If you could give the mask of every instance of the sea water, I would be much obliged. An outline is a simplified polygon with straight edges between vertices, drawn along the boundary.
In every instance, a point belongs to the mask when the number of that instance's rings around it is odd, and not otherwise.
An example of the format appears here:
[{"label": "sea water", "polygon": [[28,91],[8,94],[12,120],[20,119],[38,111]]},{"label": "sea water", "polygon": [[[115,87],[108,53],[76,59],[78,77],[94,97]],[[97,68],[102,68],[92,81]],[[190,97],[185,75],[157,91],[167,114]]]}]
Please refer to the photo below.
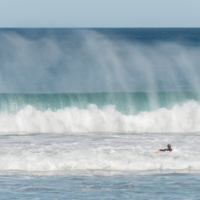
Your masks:
[{"label": "sea water", "polygon": [[[156,199],[199,199],[200,195],[199,183],[200,179],[200,104],[199,77],[200,29],[0,29],[0,125],[0,199]],[[158,149],[165,148],[169,142],[172,146],[173,152],[155,153]]]}]

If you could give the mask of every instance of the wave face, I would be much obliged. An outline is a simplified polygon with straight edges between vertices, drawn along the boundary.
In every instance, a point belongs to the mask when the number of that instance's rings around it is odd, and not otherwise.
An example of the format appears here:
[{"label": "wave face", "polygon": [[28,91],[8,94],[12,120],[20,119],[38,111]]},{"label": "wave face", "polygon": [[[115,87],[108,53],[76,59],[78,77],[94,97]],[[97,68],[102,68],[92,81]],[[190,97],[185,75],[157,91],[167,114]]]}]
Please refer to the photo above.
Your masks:
[{"label": "wave face", "polygon": [[159,92],[155,93],[145,92],[139,92],[135,93],[100,93],[78,94],[0,94],[0,132],[5,133],[15,132],[20,133],[66,133],[99,132],[129,132],[133,133],[138,132],[194,132],[200,130],[200,115],[199,94],[194,92]]},{"label": "wave face", "polygon": [[40,111],[44,111],[48,110],[55,111],[59,109],[63,109],[67,107],[76,107],[79,109],[87,109],[88,105],[93,104],[101,109],[109,105],[115,106],[116,110],[124,114],[133,114],[138,113],[142,111],[151,111],[163,107],[171,109],[175,104],[182,104],[188,101],[199,101],[199,93],[195,92],[184,92],[135,92],[129,93],[125,92],[109,93],[83,93],[55,94],[0,94],[0,113],[15,113],[28,105],[33,107]]}]

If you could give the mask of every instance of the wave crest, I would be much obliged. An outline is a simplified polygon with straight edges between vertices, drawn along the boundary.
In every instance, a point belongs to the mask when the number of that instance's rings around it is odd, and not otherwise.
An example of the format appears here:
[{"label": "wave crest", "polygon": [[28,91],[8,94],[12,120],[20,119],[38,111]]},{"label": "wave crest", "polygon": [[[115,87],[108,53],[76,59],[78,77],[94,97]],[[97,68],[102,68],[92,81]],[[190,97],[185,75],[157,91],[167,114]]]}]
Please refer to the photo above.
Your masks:
[{"label": "wave crest", "polygon": [[190,101],[182,105],[176,105],[171,108],[173,109],[161,108],[154,111],[150,111],[140,112],[139,114],[127,115],[121,113],[115,109],[115,106],[110,105],[101,109],[96,106],[91,104],[85,109],[79,109],[76,107],[70,108],[68,107],[54,111],[49,110],[43,111],[38,110],[30,105],[25,107],[15,114],[1,113],[0,116],[0,133],[7,133],[13,132],[18,133],[78,133],[105,132],[103,133],[112,132],[158,132],[162,133],[167,132],[195,132],[200,130],[200,106],[198,102]]}]

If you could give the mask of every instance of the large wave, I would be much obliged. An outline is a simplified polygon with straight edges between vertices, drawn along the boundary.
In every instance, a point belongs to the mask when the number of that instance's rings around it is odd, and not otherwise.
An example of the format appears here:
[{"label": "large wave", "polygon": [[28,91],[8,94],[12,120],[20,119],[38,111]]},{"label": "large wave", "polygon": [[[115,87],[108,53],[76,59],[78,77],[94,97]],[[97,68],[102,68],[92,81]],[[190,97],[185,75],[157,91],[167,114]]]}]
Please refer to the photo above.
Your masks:
[{"label": "large wave", "polygon": [[121,133],[128,132],[134,133],[139,132],[158,132],[162,133],[169,132],[195,132],[200,130],[200,106],[198,102],[194,101],[190,101],[179,105],[175,105],[170,109],[164,108],[160,108],[150,111],[144,111],[134,114],[129,114],[127,115],[117,111],[114,105],[108,105],[102,108],[98,108],[96,105],[92,104],[86,108],[82,109],[75,107],[68,107],[54,111],[50,110],[41,111],[32,106],[28,105],[21,109],[15,114],[5,112],[0,114],[0,133],[8,133],[12,132],[21,133],[87,133],[102,132],[106,133],[111,132],[117,132]]},{"label": "large wave", "polygon": [[[13,94],[0,94],[0,132],[5,133],[13,132],[22,133],[36,132],[41,133],[45,132],[54,133],[89,132],[172,132],[199,131],[199,73],[200,53],[198,29],[181,32],[185,30],[177,30],[173,33],[166,30],[121,29],[117,30],[71,29],[48,30],[38,29],[18,29],[16,30],[0,30],[0,92]],[[179,91],[177,92],[165,92],[167,91]],[[194,92],[183,92],[185,91],[196,91]]]}]

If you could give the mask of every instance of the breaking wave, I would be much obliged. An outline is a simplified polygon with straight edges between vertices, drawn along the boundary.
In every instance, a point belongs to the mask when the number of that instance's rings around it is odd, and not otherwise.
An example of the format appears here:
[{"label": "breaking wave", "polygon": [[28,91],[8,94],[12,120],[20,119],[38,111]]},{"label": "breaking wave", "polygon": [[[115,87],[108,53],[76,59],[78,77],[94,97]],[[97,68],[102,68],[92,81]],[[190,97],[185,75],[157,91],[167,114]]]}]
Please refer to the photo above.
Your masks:
[{"label": "breaking wave", "polygon": [[133,133],[142,132],[158,132],[163,133],[170,132],[195,132],[200,130],[200,106],[198,102],[192,100],[180,105],[174,105],[171,109],[165,108],[161,108],[150,111],[144,111],[134,114],[124,114],[118,111],[114,105],[108,105],[102,108],[98,108],[95,104],[91,104],[86,108],[81,109],[76,107],[68,107],[54,111],[49,109],[44,111],[39,110],[30,105],[28,105],[21,109],[16,113],[13,114],[9,113],[0,113],[0,133],[7,133],[13,132],[20,133],[78,133],[105,132],[103,133],[112,132],[129,132]]}]

